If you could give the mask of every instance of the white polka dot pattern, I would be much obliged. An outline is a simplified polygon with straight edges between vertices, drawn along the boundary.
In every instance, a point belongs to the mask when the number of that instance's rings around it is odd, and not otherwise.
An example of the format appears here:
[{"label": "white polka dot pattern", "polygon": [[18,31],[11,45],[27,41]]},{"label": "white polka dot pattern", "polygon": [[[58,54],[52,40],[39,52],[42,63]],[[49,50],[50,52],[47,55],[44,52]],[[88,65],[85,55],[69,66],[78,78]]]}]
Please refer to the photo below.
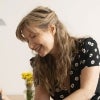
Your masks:
[{"label": "white polka dot pattern", "polygon": [[60,98],[63,99],[64,97],[64,95],[60,95]]},{"label": "white polka dot pattern", "polygon": [[78,67],[78,63],[75,63],[75,67]]},{"label": "white polka dot pattern", "polygon": [[99,100],[100,100],[100,96],[96,99]]},{"label": "white polka dot pattern", "polygon": [[71,86],[71,88],[74,88],[74,83],[72,83]]},{"label": "white polka dot pattern", "polygon": [[89,57],[92,57],[94,55],[91,53],[90,52]]},{"label": "white polka dot pattern", "polygon": [[99,55],[97,55],[96,58],[99,59]]},{"label": "white polka dot pattern", "polygon": [[94,64],[96,62],[93,60],[92,59],[91,64]]},{"label": "white polka dot pattern", "polygon": [[78,81],[79,79],[79,77],[75,77],[75,81]]},{"label": "white polka dot pattern", "polygon": [[[60,92],[59,88],[55,88],[57,89],[55,90],[57,94],[55,98],[58,98],[53,100],[62,100],[71,93],[72,93],[78,89],[80,88],[80,77],[81,71],[85,66],[89,67],[96,66],[100,65],[100,56],[96,41],[91,38],[88,38],[86,39],[78,41],[80,42],[79,47],[79,51],[76,56],[77,57],[74,57],[71,59],[72,63],[72,67],[70,73],[70,91],[66,89],[64,89],[65,91],[65,95],[64,92]],[[94,100],[100,100],[100,96],[99,96],[95,98],[99,98]],[[66,92],[67,90],[67,94]]]},{"label": "white polka dot pattern", "polygon": [[97,48],[95,48],[94,51],[97,52]]},{"label": "white polka dot pattern", "polygon": [[82,52],[85,53],[86,53],[86,51],[83,47],[82,49]]}]

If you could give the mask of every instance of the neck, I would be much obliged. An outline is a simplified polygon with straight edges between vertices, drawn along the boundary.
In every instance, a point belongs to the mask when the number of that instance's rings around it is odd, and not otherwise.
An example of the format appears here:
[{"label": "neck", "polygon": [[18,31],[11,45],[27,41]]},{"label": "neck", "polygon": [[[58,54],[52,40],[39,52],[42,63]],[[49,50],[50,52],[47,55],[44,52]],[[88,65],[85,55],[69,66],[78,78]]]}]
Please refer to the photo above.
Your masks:
[{"label": "neck", "polygon": [[50,53],[54,58],[58,58],[59,52],[58,48],[59,49],[57,46],[55,46]]}]

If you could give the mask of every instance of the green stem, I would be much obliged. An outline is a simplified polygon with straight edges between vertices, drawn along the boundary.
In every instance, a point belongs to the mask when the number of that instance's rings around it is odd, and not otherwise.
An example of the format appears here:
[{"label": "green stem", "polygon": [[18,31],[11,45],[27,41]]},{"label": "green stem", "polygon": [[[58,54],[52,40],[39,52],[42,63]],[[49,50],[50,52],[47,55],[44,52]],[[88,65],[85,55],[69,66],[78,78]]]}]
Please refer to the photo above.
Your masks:
[{"label": "green stem", "polygon": [[32,100],[33,96],[33,92],[32,89],[27,89],[26,93],[27,92],[26,94],[27,96],[27,100]]}]

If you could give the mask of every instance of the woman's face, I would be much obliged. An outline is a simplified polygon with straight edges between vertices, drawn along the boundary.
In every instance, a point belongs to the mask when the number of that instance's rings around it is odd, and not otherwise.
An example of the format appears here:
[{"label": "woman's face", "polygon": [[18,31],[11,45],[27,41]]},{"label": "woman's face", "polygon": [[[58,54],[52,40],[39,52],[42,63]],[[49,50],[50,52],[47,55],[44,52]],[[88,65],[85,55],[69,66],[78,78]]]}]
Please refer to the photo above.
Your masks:
[{"label": "woman's face", "polygon": [[34,26],[34,25],[31,24],[30,26],[24,28],[23,31],[23,35],[28,44],[29,48],[36,51],[41,57],[43,57],[47,55],[47,54],[51,52],[54,46],[54,41],[55,27],[53,26],[48,27],[48,29],[44,30]]}]

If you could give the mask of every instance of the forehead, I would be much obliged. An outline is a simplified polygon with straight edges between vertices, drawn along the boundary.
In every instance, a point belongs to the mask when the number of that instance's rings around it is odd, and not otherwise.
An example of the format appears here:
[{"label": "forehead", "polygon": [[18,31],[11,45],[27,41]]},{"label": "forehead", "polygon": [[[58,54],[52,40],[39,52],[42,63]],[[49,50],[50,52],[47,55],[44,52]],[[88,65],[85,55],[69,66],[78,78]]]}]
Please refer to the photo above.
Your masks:
[{"label": "forehead", "polygon": [[37,34],[38,31],[37,31],[36,27],[32,26],[28,26],[28,25],[24,27],[22,31],[22,35],[25,37],[29,36],[33,34]]}]

